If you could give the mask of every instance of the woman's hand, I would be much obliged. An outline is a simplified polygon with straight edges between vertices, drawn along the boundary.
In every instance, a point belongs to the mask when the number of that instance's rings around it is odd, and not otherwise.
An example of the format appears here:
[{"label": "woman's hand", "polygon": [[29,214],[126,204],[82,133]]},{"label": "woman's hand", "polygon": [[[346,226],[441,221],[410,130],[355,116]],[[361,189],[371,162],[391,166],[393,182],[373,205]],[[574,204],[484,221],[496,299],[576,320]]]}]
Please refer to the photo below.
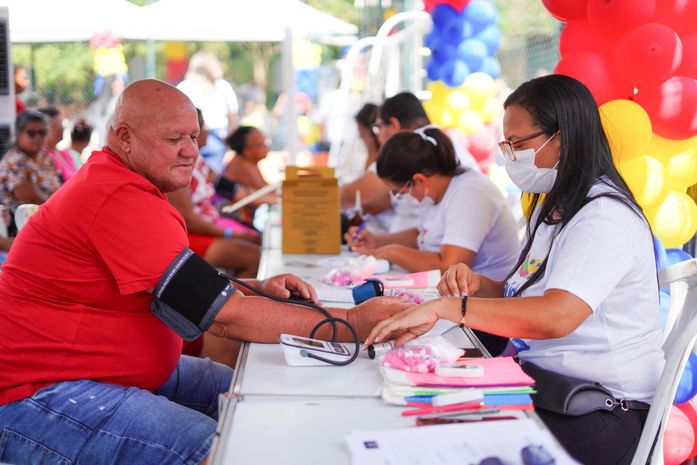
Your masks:
[{"label": "woman's hand", "polygon": [[291,274],[281,274],[258,282],[258,287],[269,294],[286,299],[290,298],[292,294],[299,296],[306,300],[310,300],[316,304],[320,304],[315,290],[313,286],[296,276]]},{"label": "woman's hand", "polygon": [[467,265],[461,264],[456,264],[450,266],[446,272],[442,276],[437,288],[440,295],[446,297],[454,296],[455,297],[461,297],[465,295],[471,296],[476,294],[480,290],[481,284],[480,275],[472,271]]},{"label": "woman's hand", "polygon": [[397,337],[395,344],[399,346],[429,331],[434,325],[438,319],[443,317],[442,310],[450,303],[445,299],[435,299],[401,312],[382,322],[377,324],[373,329],[366,340],[365,345],[387,341]]},{"label": "woman's hand", "polygon": [[344,236],[344,238],[352,250],[358,253],[364,254],[367,251],[376,249],[377,243],[374,233],[366,229],[357,234],[358,227],[351,227]]}]

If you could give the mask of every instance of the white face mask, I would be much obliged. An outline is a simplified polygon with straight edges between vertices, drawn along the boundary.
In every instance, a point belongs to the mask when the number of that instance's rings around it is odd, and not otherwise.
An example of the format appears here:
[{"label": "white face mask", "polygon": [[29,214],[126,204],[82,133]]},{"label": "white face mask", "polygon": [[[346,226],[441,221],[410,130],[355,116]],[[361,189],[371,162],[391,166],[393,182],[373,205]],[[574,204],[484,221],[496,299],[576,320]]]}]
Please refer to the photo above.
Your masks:
[{"label": "white face mask", "polygon": [[535,156],[556,134],[555,132],[538,150],[530,149],[515,151],[514,152],[516,158],[515,162],[506,157],[505,162],[505,167],[509,176],[513,181],[522,191],[532,193],[548,193],[552,188],[555,182],[557,174],[556,166],[559,162],[552,168],[540,168],[535,165]]},{"label": "white face mask", "polygon": [[433,199],[426,194],[422,200],[417,200],[414,196],[409,193],[405,193],[399,201],[400,206],[403,206],[410,209],[419,209],[435,205],[435,203]]}]

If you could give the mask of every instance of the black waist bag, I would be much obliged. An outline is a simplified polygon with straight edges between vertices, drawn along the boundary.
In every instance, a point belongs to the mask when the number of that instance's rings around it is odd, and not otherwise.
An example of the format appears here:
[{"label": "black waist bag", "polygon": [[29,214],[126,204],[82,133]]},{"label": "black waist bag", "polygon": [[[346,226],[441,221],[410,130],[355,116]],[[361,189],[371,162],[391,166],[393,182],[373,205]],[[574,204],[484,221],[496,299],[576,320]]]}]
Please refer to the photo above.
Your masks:
[{"label": "black waist bag", "polygon": [[533,403],[537,407],[557,413],[572,416],[580,416],[598,410],[604,410],[611,411],[618,406],[624,410],[635,409],[649,409],[649,405],[642,402],[626,400],[618,400],[614,398],[613,394],[600,384],[560,374],[546,370],[530,362],[522,362],[521,367],[523,371],[535,380],[537,393],[532,395]]}]

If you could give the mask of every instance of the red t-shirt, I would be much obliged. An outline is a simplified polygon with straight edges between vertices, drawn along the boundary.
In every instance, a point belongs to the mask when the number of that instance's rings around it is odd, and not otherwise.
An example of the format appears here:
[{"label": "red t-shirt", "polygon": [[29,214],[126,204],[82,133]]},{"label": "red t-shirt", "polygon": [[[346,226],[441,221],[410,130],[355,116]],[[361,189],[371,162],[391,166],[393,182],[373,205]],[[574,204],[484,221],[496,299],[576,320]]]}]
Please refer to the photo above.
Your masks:
[{"label": "red t-shirt", "polygon": [[188,244],[185,224],[181,216],[154,185],[125,166],[118,156],[105,149],[95,153],[78,173],[48,200],[28,222],[18,236],[0,275],[0,405],[27,397],[41,388],[59,381],[83,379],[156,390],[165,382],[176,366],[182,347],[182,339],[150,312],[152,297],[146,290],[154,288],[170,263]]}]

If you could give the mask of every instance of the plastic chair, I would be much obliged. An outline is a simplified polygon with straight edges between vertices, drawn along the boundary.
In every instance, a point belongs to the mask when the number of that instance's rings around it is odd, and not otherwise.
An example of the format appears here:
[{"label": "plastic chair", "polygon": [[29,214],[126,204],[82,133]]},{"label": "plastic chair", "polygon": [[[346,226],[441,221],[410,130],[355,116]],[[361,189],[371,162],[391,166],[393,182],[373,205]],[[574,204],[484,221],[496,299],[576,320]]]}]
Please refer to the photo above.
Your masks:
[{"label": "plastic chair", "polygon": [[[670,411],[680,380],[688,359],[697,341],[697,259],[692,259],[674,265],[660,272],[659,279],[661,287],[669,285],[671,289],[671,303],[669,311],[669,318],[666,324],[663,346],[666,357],[666,364],[659,381],[657,389],[631,465],[663,465],[663,436]],[[677,302],[673,306],[673,299]]]},{"label": "plastic chair", "polygon": [[39,205],[31,204],[22,204],[16,209],[14,218],[17,231],[21,230],[31,216],[38,211]]}]

